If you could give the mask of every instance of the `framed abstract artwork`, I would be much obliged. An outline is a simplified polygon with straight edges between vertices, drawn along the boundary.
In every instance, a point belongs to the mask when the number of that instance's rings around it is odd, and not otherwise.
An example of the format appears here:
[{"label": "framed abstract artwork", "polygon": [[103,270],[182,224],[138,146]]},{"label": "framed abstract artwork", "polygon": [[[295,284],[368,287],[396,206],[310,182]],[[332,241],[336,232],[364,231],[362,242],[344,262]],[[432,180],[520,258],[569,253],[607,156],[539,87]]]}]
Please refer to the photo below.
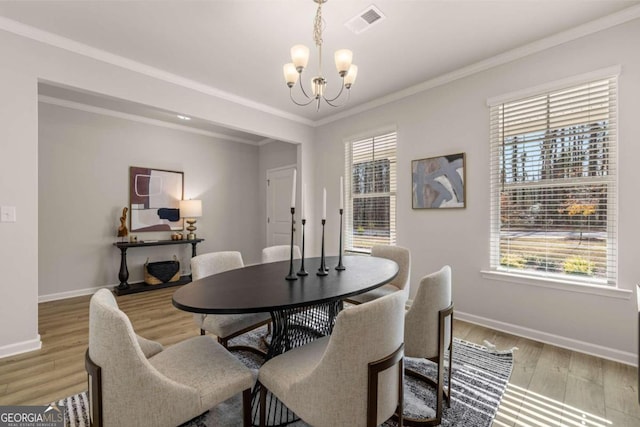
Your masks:
[{"label": "framed abstract artwork", "polygon": [[416,160],[412,160],[412,209],[419,209],[466,208],[465,175],[465,153],[448,155]]},{"label": "framed abstract artwork", "polygon": [[183,230],[183,221],[180,216],[179,203],[183,198],[183,172],[171,171],[131,166],[129,175],[130,190],[130,231],[135,232]]}]

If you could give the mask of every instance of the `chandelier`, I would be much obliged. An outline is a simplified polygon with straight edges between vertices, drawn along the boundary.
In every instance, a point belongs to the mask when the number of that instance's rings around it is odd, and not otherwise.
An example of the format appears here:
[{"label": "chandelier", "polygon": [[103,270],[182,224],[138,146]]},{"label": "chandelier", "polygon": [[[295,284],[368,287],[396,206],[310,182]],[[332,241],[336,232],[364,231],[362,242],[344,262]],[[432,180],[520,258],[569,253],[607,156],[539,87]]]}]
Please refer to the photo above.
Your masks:
[{"label": "chandelier", "polygon": [[[319,110],[322,99],[331,107],[338,107],[347,103],[349,99],[350,89],[355,81],[357,74],[357,66],[352,64],[353,52],[347,49],[341,49],[335,52],[334,58],[338,74],[342,80],[341,88],[335,97],[329,98],[325,96],[327,81],[322,74],[322,34],[323,30],[322,7],[328,0],[312,0],[319,4],[314,21],[313,36],[318,52],[319,63],[317,76],[311,79],[311,96],[306,92],[301,80],[302,73],[308,64],[309,56],[309,48],[303,45],[296,45],[291,48],[291,56],[292,62],[284,65],[283,70],[286,83],[290,90],[290,98],[296,105],[305,106],[315,101]],[[294,98],[293,88],[298,81],[304,99],[301,103]],[[344,92],[345,88],[347,93],[346,100],[341,105],[337,102]]]}]

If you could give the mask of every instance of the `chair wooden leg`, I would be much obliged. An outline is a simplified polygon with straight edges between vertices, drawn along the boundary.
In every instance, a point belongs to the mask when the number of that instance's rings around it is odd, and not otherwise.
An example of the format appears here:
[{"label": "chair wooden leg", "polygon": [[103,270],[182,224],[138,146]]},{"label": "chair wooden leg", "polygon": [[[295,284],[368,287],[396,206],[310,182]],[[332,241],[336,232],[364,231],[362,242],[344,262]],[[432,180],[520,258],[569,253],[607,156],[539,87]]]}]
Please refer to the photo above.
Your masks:
[{"label": "chair wooden leg", "polygon": [[260,427],[265,427],[266,423],[266,398],[267,390],[265,386],[264,385],[260,385],[260,397],[259,412],[259,416],[260,420],[259,421]]},{"label": "chair wooden leg", "polygon": [[[425,382],[435,388],[436,396],[435,418],[421,419],[405,418],[404,422],[406,426],[436,426],[441,424],[443,412],[443,398],[447,401],[448,407],[450,407],[450,399],[452,375],[451,366],[452,368],[452,353],[453,349],[452,342],[452,329],[453,303],[445,309],[439,311],[438,348],[438,355],[430,360],[437,364],[437,372],[435,380],[427,377],[419,373],[406,369],[406,374]],[[445,319],[451,315],[451,320],[449,334],[449,346],[450,350],[449,357],[449,366],[448,370],[449,378],[449,385],[448,390],[444,391],[444,351],[446,347],[445,342]]]},{"label": "chair wooden leg", "polygon": [[437,370],[437,384],[436,391],[437,395],[436,402],[436,418],[439,424],[442,418],[443,408],[443,388],[444,366],[443,367],[444,359],[443,354],[443,349],[441,349],[438,359]]},{"label": "chair wooden leg", "polygon": [[386,357],[377,361],[368,364],[368,380],[367,403],[367,427],[376,427],[378,414],[378,380],[379,374],[397,364],[400,365],[398,398],[399,426],[402,427],[402,423],[403,417],[402,413],[403,409],[403,368],[404,344],[401,344],[393,353]]},{"label": "chair wooden leg", "polygon": [[87,349],[85,356],[85,366],[88,376],[89,417],[89,425],[92,427],[103,427],[102,412],[102,386],[101,367],[93,362],[89,355],[89,350]]},{"label": "chair wooden leg", "polygon": [[243,391],[243,427],[251,427],[251,389],[249,388]]},{"label": "chair wooden leg", "polygon": [[398,401],[397,415],[398,427],[403,427],[404,423],[404,417],[403,413],[404,405],[404,357],[402,357],[398,363],[399,371],[398,373],[399,377],[398,391],[399,395]]},{"label": "chair wooden leg", "polygon": [[454,315],[452,309],[451,313],[450,320],[451,329],[450,327],[449,353],[448,379],[448,392],[446,398],[448,409],[451,405],[452,389],[452,371],[453,349],[453,319]]}]

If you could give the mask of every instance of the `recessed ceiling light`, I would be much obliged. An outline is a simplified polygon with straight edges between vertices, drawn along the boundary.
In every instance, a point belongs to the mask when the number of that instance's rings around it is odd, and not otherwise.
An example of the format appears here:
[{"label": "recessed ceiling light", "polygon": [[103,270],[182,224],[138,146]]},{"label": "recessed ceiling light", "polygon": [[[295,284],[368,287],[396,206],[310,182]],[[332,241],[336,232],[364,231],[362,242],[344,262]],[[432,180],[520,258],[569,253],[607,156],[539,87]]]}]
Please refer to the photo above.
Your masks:
[{"label": "recessed ceiling light", "polygon": [[192,119],[191,118],[186,116],[181,115],[177,115],[178,118],[182,120],[188,121]]}]

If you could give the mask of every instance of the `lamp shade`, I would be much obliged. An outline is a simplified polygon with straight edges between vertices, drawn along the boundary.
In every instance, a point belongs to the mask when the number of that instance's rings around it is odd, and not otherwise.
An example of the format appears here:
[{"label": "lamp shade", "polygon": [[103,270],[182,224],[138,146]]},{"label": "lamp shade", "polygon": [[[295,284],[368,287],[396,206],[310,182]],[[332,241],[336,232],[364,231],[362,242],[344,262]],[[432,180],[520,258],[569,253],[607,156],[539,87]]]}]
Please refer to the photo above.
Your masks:
[{"label": "lamp shade", "polygon": [[350,67],[348,72],[345,77],[344,82],[345,87],[349,89],[356,79],[358,71],[358,67],[356,65],[352,64]]},{"label": "lamp shade", "polygon": [[336,66],[338,73],[342,76],[346,74],[350,67],[352,63],[352,59],[353,55],[352,51],[347,49],[342,49],[337,51],[336,50],[334,57]]},{"label": "lamp shade", "polygon": [[299,75],[298,71],[296,69],[295,65],[292,63],[288,63],[283,66],[283,71],[285,79],[286,82],[289,87],[292,87],[298,81]]},{"label": "lamp shade", "polygon": [[181,200],[179,205],[180,215],[183,218],[196,218],[202,216],[202,200]]},{"label": "lamp shade", "polygon": [[309,48],[303,45],[296,45],[291,48],[291,57],[292,61],[296,68],[301,70],[306,67],[309,59]]}]

